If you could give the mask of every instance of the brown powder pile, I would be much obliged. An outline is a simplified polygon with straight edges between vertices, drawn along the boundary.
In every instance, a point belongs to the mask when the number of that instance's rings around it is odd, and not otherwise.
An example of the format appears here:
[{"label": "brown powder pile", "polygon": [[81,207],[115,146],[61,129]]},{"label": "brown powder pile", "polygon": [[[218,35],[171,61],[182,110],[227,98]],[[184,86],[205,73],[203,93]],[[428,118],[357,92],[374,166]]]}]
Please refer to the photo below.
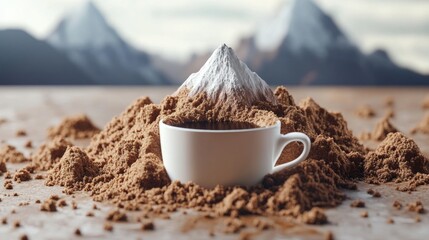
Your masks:
[{"label": "brown powder pile", "polygon": [[21,169],[15,173],[14,176],[14,181],[19,182],[17,183],[24,181],[28,181],[32,179],[29,171],[25,169]]},{"label": "brown powder pile", "polygon": [[0,162],[19,163],[25,162],[29,161],[25,156],[14,147],[10,145],[4,145],[0,150]]},{"label": "brown powder pile", "polygon": [[83,114],[78,115],[65,118],[58,126],[52,127],[48,129],[48,137],[51,138],[59,137],[77,139],[83,139],[90,138],[99,133],[100,129],[93,124],[89,117]]},{"label": "brown powder pile", "polygon": [[365,179],[367,182],[376,184],[389,182],[404,183],[406,184],[398,187],[398,190],[406,191],[413,190],[420,185],[429,183],[429,160],[423,156],[415,142],[398,132],[388,134],[386,139],[382,142],[380,144],[375,151],[369,153],[366,157],[364,165],[365,175]]},{"label": "brown powder pile", "polygon": [[55,164],[59,162],[59,161],[66,151],[69,146],[73,146],[68,141],[61,137],[57,137],[40,146],[40,148],[31,156],[32,164],[36,169],[41,170],[48,170],[52,168]]},{"label": "brown powder pile", "polygon": [[361,139],[364,140],[368,140],[381,141],[385,139],[389,133],[393,133],[398,132],[397,128],[393,126],[389,119],[390,118],[384,117],[386,118],[381,119],[376,125],[374,129],[371,133],[366,133],[362,134]]},{"label": "brown powder pile", "polygon": [[[127,209],[136,209],[139,204],[167,206],[165,210],[178,207],[195,208],[223,216],[236,216],[249,214],[294,216],[301,221],[315,224],[327,222],[325,214],[317,207],[332,207],[338,205],[345,199],[345,195],[339,188],[357,188],[351,179],[363,176],[363,162],[365,150],[348,128],[341,114],[328,112],[310,98],[297,105],[285,88],[279,87],[275,92],[278,104],[274,105],[263,102],[257,102],[251,107],[247,107],[212,103],[204,93],[188,99],[186,92],[166,97],[161,104],[153,104],[148,97],[140,98],[123,113],[111,121],[104,130],[94,137],[85,152],[75,147],[70,147],[58,163],[50,170],[47,185],[61,185],[73,190],[90,190],[95,200],[112,202]],[[204,189],[192,183],[183,184],[176,182],[170,182],[162,163],[158,124],[161,119],[170,123],[177,123],[189,121],[245,121],[261,126],[273,125],[278,118],[282,124],[281,132],[301,131],[309,135],[313,142],[311,153],[307,161],[290,170],[266,177],[262,184],[249,188],[219,186],[214,189]],[[301,146],[295,143],[290,145],[283,151],[279,162],[286,162],[296,157],[301,151]],[[51,165],[57,161],[51,161]]]},{"label": "brown powder pile", "polygon": [[425,134],[429,134],[429,114],[426,114],[419,124],[416,127],[411,130],[411,134],[421,133]]},{"label": "brown powder pile", "polygon": [[355,110],[355,114],[359,117],[364,118],[371,118],[376,116],[376,114],[373,108],[368,105],[364,105],[359,107]]},{"label": "brown powder pile", "polygon": [[90,182],[91,178],[97,175],[98,169],[88,157],[84,151],[77,147],[73,146],[74,147],[68,147],[66,151],[58,163],[48,172],[48,176],[46,182],[48,186],[58,185],[66,187],[70,187],[75,186],[79,184],[83,186],[86,183]]}]

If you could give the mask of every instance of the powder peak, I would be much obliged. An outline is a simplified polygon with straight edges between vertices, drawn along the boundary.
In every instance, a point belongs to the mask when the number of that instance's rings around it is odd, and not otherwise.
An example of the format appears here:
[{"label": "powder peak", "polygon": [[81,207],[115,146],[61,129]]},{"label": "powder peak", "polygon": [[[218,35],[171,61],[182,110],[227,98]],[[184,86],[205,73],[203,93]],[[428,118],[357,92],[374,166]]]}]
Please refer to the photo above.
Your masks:
[{"label": "powder peak", "polygon": [[265,81],[260,78],[256,73],[251,71],[235,54],[233,49],[223,44],[215,50],[207,61],[199,71],[190,75],[177,92],[183,90],[187,90],[190,97],[195,96],[201,93],[206,93],[211,100],[217,103],[230,103],[243,104],[249,106],[256,102],[260,101],[276,103],[275,97],[272,91]]}]

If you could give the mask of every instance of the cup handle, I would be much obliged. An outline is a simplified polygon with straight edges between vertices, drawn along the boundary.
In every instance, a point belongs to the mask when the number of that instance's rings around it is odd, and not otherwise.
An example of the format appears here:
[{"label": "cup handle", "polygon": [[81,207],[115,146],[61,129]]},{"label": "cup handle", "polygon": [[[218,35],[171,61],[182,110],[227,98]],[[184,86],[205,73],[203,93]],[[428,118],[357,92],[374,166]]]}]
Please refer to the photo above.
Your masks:
[{"label": "cup handle", "polygon": [[276,155],[274,159],[273,166],[277,162],[283,150],[289,143],[297,141],[303,143],[304,148],[303,149],[302,153],[297,158],[292,161],[273,167],[273,169],[270,173],[275,173],[285,169],[288,168],[295,166],[301,162],[306,159],[310,151],[311,143],[310,139],[306,134],[298,132],[292,132],[284,135],[280,135],[280,136],[277,142],[275,151]]}]

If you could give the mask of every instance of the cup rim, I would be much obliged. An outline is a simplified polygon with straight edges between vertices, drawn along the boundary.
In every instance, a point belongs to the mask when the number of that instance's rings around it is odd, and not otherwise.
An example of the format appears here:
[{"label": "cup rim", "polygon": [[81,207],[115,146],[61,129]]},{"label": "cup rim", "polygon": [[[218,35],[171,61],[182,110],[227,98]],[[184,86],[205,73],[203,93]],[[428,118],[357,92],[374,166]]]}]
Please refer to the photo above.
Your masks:
[{"label": "cup rim", "polygon": [[164,126],[178,131],[188,132],[205,133],[235,133],[248,132],[252,132],[268,130],[273,128],[280,127],[281,124],[279,120],[276,120],[276,123],[270,126],[265,127],[251,128],[247,129],[227,130],[215,130],[197,129],[185,128],[169,125],[163,122],[162,118],[159,122],[160,126]]}]

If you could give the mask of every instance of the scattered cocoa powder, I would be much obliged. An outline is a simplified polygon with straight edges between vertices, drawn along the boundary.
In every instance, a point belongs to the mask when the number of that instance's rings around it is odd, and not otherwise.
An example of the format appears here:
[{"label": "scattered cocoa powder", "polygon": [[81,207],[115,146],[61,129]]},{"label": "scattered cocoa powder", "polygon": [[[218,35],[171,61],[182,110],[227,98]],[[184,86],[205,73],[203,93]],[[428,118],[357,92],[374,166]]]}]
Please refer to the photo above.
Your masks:
[{"label": "scattered cocoa powder", "polygon": [[48,137],[51,138],[59,137],[77,139],[81,139],[90,138],[99,133],[100,129],[94,125],[87,115],[81,114],[75,116],[71,116],[63,119],[59,125],[52,127],[48,129]]},{"label": "scattered cocoa powder", "polygon": [[399,210],[402,209],[402,204],[397,200],[395,200],[392,205],[395,209]]},{"label": "scattered cocoa powder", "polygon": [[333,235],[332,231],[327,231],[324,238],[326,240],[334,240],[335,238],[334,237],[334,233]]},{"label": "scattered cocoa powder", "polygon": [[0,161],[0,172],[1,174],[7,172],[7,170],[6,163],[2,161]]},{"label": "scattered cocoa powder", "polygon": [[357,199],[353,201],[350,205],[350,207],[359,208],[364,208],[365,206],[365,202],[359,199]]},{"label": "scattered cocoa powder", "polygon": [[408,211],[413,212],[415,212],[421,214],[425,213],[425,210],[423,205],[421,201],[418,201],[410,203],[406,206],[408,207]]},{"label": "scattered cocoa powder", "polygon": [[68,205],[65,199],[62,199],[58,201],[58,206],[60,207],[64,207]]},{"label": "scattered cocoa powder", "polygon": [[125,222],[129,219],[127,219],[127,215],[119,210],[113,210],[109,212],[106,218],[106,219],[110,221],[121,222]]},{"label": "scattered cocoa powder", "polygon": [[57,210],[56,205],[56,201],[51,199],[46,199],[48,200],[45,200],[41,206],[40,210],[42,211],[51,212],[56,212]]},{"label": "scattered cocoa powder", "polygon": [[25,234],[21,236],[20,239],[21,240],[28,240],[29,239],[27,235],[26,236]]},{"label": "scattered cocoa powder", "polygon": [[38,150],[31,156],[32,161],[32,165],[33,165],[39,170],[48,170],[52,168],[55,164],[59,162],[59,161],[66,151],[69,146],[73,145],[62,137],[57,137],[40,146]]},{"label": "scattered cocoa powder", "polygon": [[31,140],[28,140],[25,144],[24,146],[27,148],[33,148],[33,145]]},{"label": "scattered cocoa powder", "polygon": [[113,231],[113,225],[109,222],[105,222],[103,227],[104,229],[104,230],[112,232],[110,231]]},{"label": "scattered cocoa powder", "polygon": [[77,228],[74,233],[76,236],[81,236],[82,234],[79,228]]},{"label": "scattered cocoa powder", "polygon": [[362,211],[360,214],[361,217],[364,218],[368,218],[368,211]]},{"label": "scattered cocoa powder", "polygon": [[4,180],[4,185],[5,189],[10,190],[14,189],[13,188],[13,185],[11,180],[6,180],[5,182]]},{"label": "scattered cocoa powder", "polygon": [[389,133],[384,141],[380,143],[375,151],[369,153],[366,157],[364,165],[365,173],[365,179],[367,182],[377,184],[389,182],[406,183],[397,189],[403,191],[414,190],[417,186],[429,183],[429,160],[423,156],[415,142],[398,132],[399,133]]},{"label": "scattered cocoa powder", "polygon": [[29,171],[25,169],[21,169],[15,173],[13,178],[15,179],[13,180],[19,183],[23,181],[28,181],[32,179],[31,175]]},{"label": "scattered cocoa powder", "polygon": [[386,221],[386,223],[390,224],[394,224],[394,222],[393,218],[389,217]]},{"label": "scattered cocoa powder", "polygon": [[18,137],[22,137],[27,136],[27,132],[25,130],[21,129],[19,130],[17,130],[16,135]]},{"label": "scattered cocoa powder", "polygon": [[421,133],[425,134],[429,134],[429,113],[427,114],[426,114],[419,124],[414,128],[411,130],[411,134]]},{"label": "scattered cocoa powder", "polygon": [[153,222],[151,221],[147,221],[143,223],[142,222],[141,229],[146,231],[149,230],[154,230],[155,228],[155,226]]},{"label": "scattered cocoa powder", "polygon": [[0,162],[19,163],[26,162],[29,160],[22,154],[24,153],[19,152],[14,146],[8,145],[4,145],[0,150]]},{"label": "scattered cocoa powder", "polygon": [[1,221],[1,222],[3,225],[7,225],[8,221],[6,217],[3,217]]},{"label": "scattered cocoa powder", "polygon": [[16,220],[16,222],[15,220],[13,224],[14,228],[18,228],[22,226],[21,225],[20,221]]},{"label": "scattered cocoa powder", "polygon": [[355,114],[360,117],[363,118],[371,118],[375,116],[376,116],[376,114],[373,108],[368,105],[364,105],[359,107],[355,110]]}]

